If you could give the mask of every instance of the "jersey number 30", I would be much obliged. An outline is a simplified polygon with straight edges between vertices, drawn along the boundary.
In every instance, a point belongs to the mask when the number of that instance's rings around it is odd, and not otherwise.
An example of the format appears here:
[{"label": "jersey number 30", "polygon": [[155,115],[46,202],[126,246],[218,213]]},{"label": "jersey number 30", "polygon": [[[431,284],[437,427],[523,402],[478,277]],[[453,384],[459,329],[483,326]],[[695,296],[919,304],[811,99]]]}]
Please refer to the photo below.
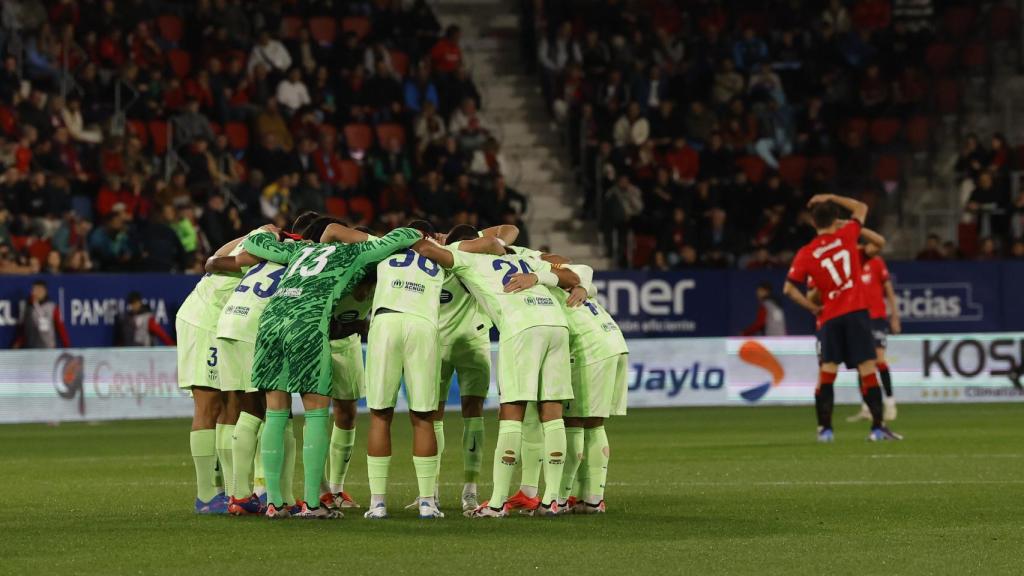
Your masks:
[{"label": "jersey number 30", "polygon": [[412,265],[413,261],[416,261],[418,267],[430,277],[436,277],[439,272],[440,268],[436,262],[416,253],[412,250],[406,250],[401,256],[397,256],[389,260],[388,263],[391,267],[402,268]]}]

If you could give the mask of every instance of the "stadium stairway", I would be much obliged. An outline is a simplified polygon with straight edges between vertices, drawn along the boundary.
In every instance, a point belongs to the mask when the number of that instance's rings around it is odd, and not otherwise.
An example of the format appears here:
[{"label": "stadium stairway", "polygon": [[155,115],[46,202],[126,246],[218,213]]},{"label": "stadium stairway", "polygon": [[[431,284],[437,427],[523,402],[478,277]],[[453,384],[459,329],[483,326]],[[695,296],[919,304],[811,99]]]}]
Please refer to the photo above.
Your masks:
[{"label": "stadium stairway", "polygon": [[577,217],[579,200],[560,130],[552,123],[546,110],[537,78],[525,73],[520,57],[518,4],[507,0],[438,0],[433,3],[443,25],[458,24],[463,32],[462,44],[463,54],[482,97],[482,112],[486,120],[496,126],[496,134],[507,162],[506,184],[529,197],[529,209],[524,218],[533,247],[549,246],[552,251],[598,269],[608,269],[611,263],[601,251],[597,227],[592,223],[582,223]]}]

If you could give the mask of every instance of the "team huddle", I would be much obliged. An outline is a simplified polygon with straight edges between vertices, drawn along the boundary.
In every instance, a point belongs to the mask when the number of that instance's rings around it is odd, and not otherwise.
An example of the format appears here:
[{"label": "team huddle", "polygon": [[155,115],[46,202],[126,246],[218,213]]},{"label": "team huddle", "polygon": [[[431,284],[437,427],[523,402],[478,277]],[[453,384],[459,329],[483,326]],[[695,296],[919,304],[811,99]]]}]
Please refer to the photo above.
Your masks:
[{"label": "team huddle", "polygon": [[[344,486],[354,447],[357,402],[364,397],[371,414],[366,449],[370,499],[365,518],[386,518],[391,449],[391,426],[402,382],[412,425],[413,460],[419,497],[410,506],[423,518],[441,518],[438,477],[445,444],[443,417],[453,375],[458,377],[463,422],[462,449],[464,478],[461,499],[463,514],[470,518],[503,517],[514,511],[544,515],[603,513],[609,446],[603,420],[626,413],[628,350],[617,324],[595,298],[592,269],[560,257],[513,245],[519,231],[513,226],[498,226],[480,232],[464,224],[440,235],[426,221],[414,221],[379,238],[329,217],[309,213],[298,216],[288,233],[267,225],[223,246],[207,263],[206,272],[177,314],[179,386],[192,392],[195,406],[190,443],[197,479],[196,513],[337,519],[345,508],[359,508]],[[481,502],[477,497],[485,430],[483,407],[491,383],[491,326],[499,331],[497,377],[500,408],[491,497]],[[303,491],[298,499],[293,486],[297,449],[291,414],[292,394],[300,394],[305,414],[302,447]],[[519,492],[509,497],[516,468],[522,476]],[[543,495],[539,493],[541,471],[545,480]],[[365,366],[361,341],[366,336]]]}]

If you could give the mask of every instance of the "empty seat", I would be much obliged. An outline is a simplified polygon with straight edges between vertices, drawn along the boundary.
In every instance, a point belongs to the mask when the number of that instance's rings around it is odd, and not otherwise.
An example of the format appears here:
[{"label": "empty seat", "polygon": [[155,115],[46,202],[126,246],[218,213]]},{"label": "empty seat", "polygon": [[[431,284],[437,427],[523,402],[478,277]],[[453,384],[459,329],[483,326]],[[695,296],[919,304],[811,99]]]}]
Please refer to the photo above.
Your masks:
[{"label": "empty seat", "polygon": [[893,118],[880,118],[872,121],[869,128],[870,138],[873,143],[877,145],[886,145],[891,143],[896,139],[900,132],[901,128],[901,123],[899,119]]},{"label": "empty seat", "polygon": [[168,145],[168,138],[170,134],[169,128],[167,122],[156,120],[148,121],[148,128],[151,139],[153,152],[160,157],[166,153]]},{"label": "empty seat", "polygon": [[373,140],[372,132],[369,126],[365,124],[349,124],[344,127],[344,137],[349,150],[355,152],[361,152],[367,150],[372,146]]},{"label": "empty seat", "polygon": [[280,35],[282,39],[287,40],[296,39],[299,35],[299,31],[305,26],[302,18],[295,16],[286,16],[281,20],[280,29]]},{"label": "empty seat", "polygon": [[805,156],[786,156],[779,159],[779,175],[782,180],[792,187],[800,187],[803,183],[807,167],[807,160]]},{"label": "empty seat", "polygon": [[763,179],[766,166],[761,158],[755,155],[748,155],[737,158],[736,163],[744,173],[749,181],[753,183],[760,183]]},{"label": "empty seat", "polygon": [[227,137],[230,148],[236,151],[249,149],[249,135],[248,126],[242,122],[228,122],[225,126],[225,133]]},{"label": "empty seat", "polygon": [[397,139],[404,148],[406,140],[405,131],[402,125],[391,123],[385,123],[377,125],[376,130],[377,140],[380,146],[384,147],[393,139]]},{"label": "empty seat", "polygon": [[339,179],[339,184],[346,189],[358,188],[361,178],[361,168],[355,161],[345,159],[341,161],[341,165]]},{"label": "empty seat", "polygon": [[956,48],[952,44],[946,43],[933,43],[927,47],[926,51],[925,60],[927,66],[932,72],[939,73],[945,72],[952,66],[956,53]]},{"label": "empty seat", "polygon": [[308,23],[311,37],[318,43],[326,46],[333,45],[335,41],[337,33],[337,22],[334,18],[325,16],[311,18]]},{"label": "empty seat", "polygon": [[167,52],[168,61],[172,71],[177,78],[182,79],[187,77],[191,68],[191,55],[186,51],[177,49],[173,49]]},{"label": "empty seat", "polygon": [[346,201],[342,198],[328,197],[325,201],[326,209],[329,215],[339,218],[343,218],[346,217],[348,213],[348,209]]},{"label": "empty seat", "polygon": [[370,20],[364,17],[347,17],[342,19],[341,26],[344,32],[354,32],[358,38],[362,39],[366,37],[371,30],[371,24]]},{"label": "empty seat", "polygon": [[183,30],[183,23],[179,16],[171,14],[162,14],[157,19],[157,27],[160,35],[163,39],[172,44],[177,45],[182,38]]},{"label": "empty seat", "polygon": [[874,173],[875,179],[881,182],[897,182],[902,180],[903,162],[901,157],[892,155],[884,155],[879,157],[876,163]]}]

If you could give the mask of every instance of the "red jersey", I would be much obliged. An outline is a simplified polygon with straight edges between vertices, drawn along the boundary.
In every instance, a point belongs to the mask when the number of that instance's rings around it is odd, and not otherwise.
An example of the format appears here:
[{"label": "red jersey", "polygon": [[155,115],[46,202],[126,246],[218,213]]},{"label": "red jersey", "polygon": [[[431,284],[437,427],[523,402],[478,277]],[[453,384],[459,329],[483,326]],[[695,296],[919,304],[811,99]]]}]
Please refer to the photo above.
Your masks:
[{"label": "red jersey", "polygon": [[865,288],[869,314],[872,319],[885,319],[887,316],[884,284],[890,280],[889,272],[886,265],[880,256],[876,256],[863,262],[861,278]]},{"label": "red jersey", "polygon": [[821,295],[823,309],[819,320],[824,323],[833,318],[849,313],[868,308],[860,272],[861,266],[858,243],[861,227],[860,221],[852,220],[834,233],[820,235],[803,247],[796,255],[787,276],[789,281],[800,284],[805,284],[808,278],[812,278]]}]

